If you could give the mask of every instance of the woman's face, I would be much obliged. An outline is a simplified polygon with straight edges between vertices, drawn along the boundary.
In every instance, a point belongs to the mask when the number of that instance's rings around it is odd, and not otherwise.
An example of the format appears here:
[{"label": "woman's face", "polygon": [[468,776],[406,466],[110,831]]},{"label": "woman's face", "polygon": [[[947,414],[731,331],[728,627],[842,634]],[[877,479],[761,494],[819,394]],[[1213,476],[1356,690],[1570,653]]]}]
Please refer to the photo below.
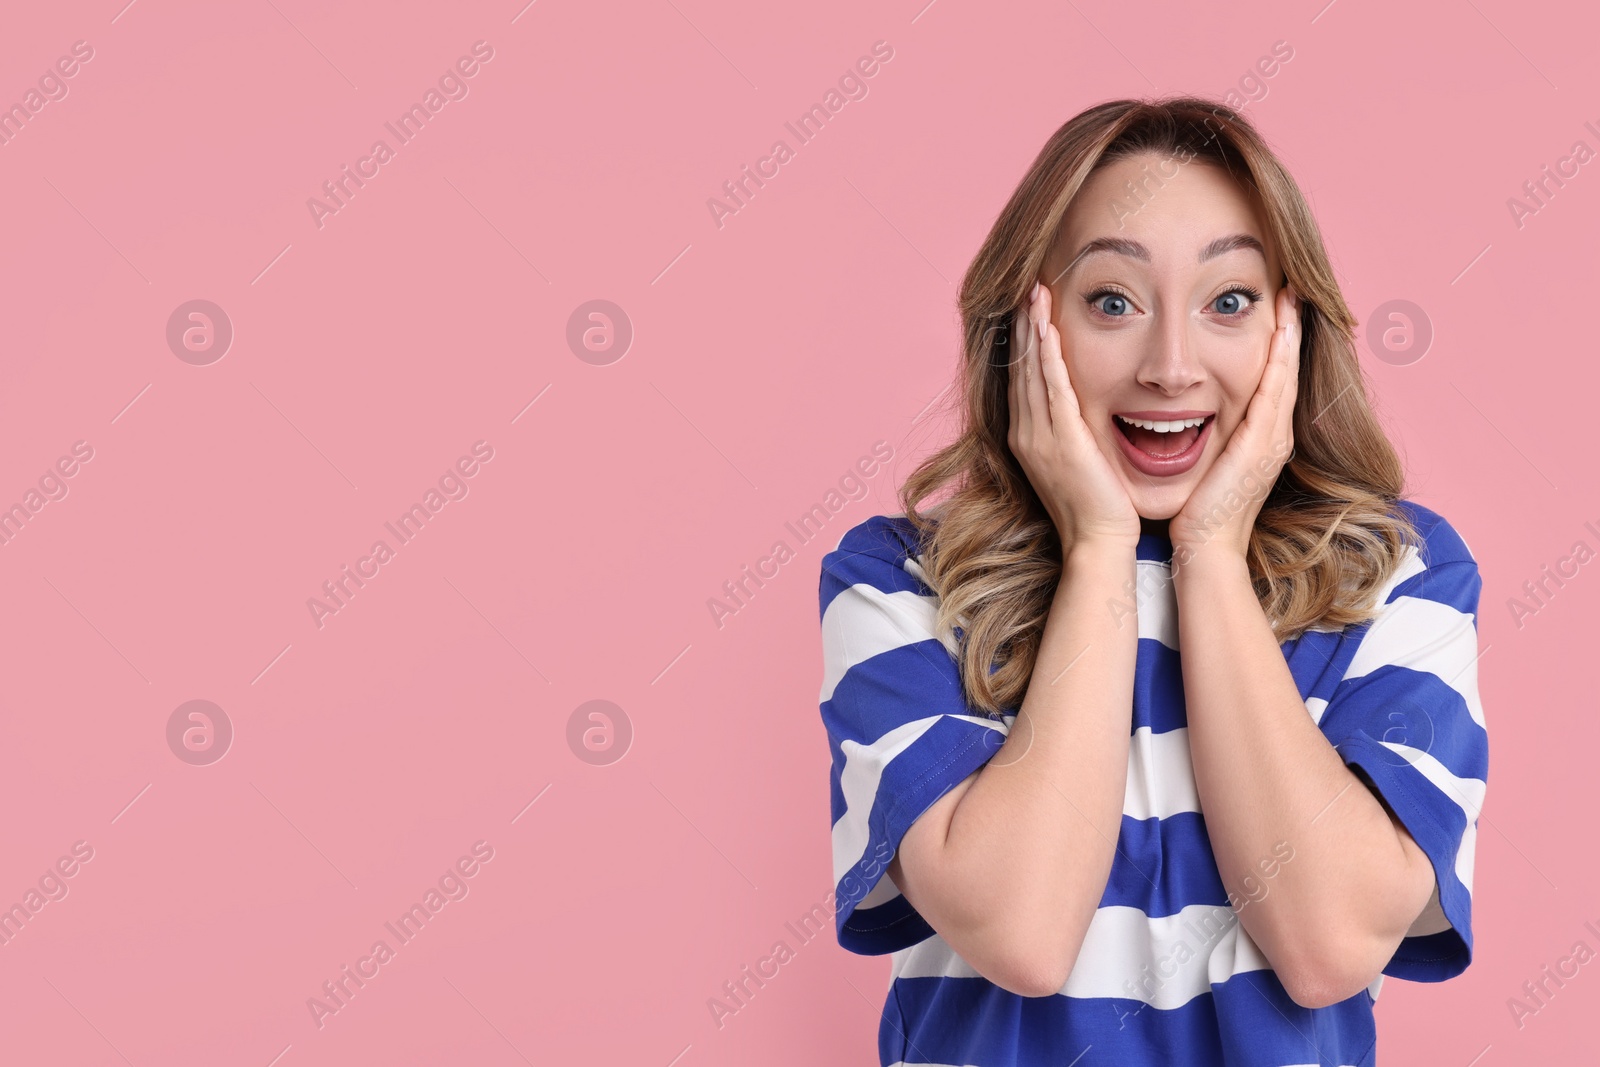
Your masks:
[{"label": "woman's face", "polygon": [[[1046,259],[1040,278],[1052,290],[1052,314],[1081,413],[1141,517],[1161,521],[1177,514],[1239,426],[1264,371],[1275,326],[1275,297],[1282,275],[1262,214],[1223,168],[1196,159],[1184,164],[1149,153],[1111,163],[1091,177],[1069,208],[1057,243]],[[1169,424],[1150,429],[1132,426],[1120,416]],[[1205,419],[1199,428],[1169,425]]]}]

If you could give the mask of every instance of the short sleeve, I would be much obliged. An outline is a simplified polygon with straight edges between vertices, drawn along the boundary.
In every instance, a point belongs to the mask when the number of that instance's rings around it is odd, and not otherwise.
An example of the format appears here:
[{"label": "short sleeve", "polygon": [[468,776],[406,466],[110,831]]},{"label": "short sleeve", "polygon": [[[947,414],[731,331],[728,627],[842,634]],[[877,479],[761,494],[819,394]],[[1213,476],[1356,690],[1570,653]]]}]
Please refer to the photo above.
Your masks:
[{"label": "short sleeve", "polygon": [[866,956],[893,952],[931,937],[935,932],[884,874],[907,829],[938,799],[993,757],[1005,740],[1009,721],[977,713],[965,702],[958,670],[954,633],[934,634],[936,600],[909,548],[905,520],[876,516],[852,529],[822,561],[819,589],[823,667],[820,708],[831,752],[830,770],[835,924],[840,946]]},{"label": "short sleeve", "polygon": [[1361,636],[1356,651],[1321,716],[1319,726],[1349,767],[1359,768],[1430,860],[1437,884],[1432,898],[1412,926],[1381,973],[1413,981],[1442,981],[1461,973],[1472,960],[1471,894],[1478,816],[1485,798],[1488,758],[1487,733],[1477,685],[1477,616],[1482,582],[1476,563],[1457,538],[1458,552],[1448,561],[1424,568],[1413,558],[1410,574],[1394,585],[1378,614]]}]

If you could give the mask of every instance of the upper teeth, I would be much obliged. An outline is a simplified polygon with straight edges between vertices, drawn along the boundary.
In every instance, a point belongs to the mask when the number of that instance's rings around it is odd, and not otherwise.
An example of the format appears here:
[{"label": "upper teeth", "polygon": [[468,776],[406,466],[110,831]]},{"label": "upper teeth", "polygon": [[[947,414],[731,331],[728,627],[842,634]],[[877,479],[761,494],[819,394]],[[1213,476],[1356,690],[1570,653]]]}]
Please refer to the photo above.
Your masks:
[{"label": "upper teeth", "polygon": [[1205,421],[1205,417],[1171,421],[1156,421],[1131,418],[1117,414],[1117,418],[1133,426],[1161,433],[1174,432],[1185,428],[1201,426]]}]

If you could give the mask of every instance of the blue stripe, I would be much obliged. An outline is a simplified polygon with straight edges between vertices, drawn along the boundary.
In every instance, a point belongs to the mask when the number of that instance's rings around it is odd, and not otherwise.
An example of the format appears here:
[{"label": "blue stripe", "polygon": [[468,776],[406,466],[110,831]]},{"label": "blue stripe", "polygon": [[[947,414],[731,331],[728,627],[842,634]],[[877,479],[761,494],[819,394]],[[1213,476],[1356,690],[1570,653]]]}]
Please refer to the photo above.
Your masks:
[{"label": "blue stripe", "polygon": [[1173,554],[1173,545],[1169,537],[1148,533],[1141,533],[1136,548],[1136,556],[1137,560],[1164,563],[1170,565]]},{"label": "blue stripe", "polygon": [[1390,603],[1402,597],[1425,599],[1450,606],[1464,614],[1475,616],[1482,588],[1481,576],[1475,564],[1469,561],[1452,561],[1426,570],[1399,583],[1391,592],[1385,603]]},{"label": "blue stripe", "polygon": [[1131,731],[1136,732],[1141,728],[1149,728],[1152,733],[1163,733],[1186,727],[1186,709],[1179,653],[1157,640],[1147,637],[1139,639],[1135,668]]},{"label": "blue stripe", "polygon": [[883,955],[934,937],[936,932],[902,894],[869,909],[856,908],[843,924],[839,923],[836,911],[836,932],[843,948],[862,954]]},{"label": "blue stripe", "polygon": [[819,619],[824,617],[834,597],[853,584],[867,584],[887,594],[907,590],[927,597],[933,593],[902,565],[913,554],[914,535],[908,519],[874,516],[846,532],[836,548],[824,556],[820,569],[819,588]]},{"label": "blue stripe", "polygon": [[1273,1067],[1309,1063],[1366,1067],[1374,1062],[1376,1036],[1371,997],[1365,990],[1338,1004],[1313,1011],[1293,1003],[1272,971],[1244,971],[1176,1009],[1158,1009],[1132,998],[1020,997],[981,979],[938,977],[896,979],[879,1030],[881,1063],[897,1062],[981,1065],[1062,1064],[1115,1064],[1119,1067]]},{"label": "blue stripe", "polygon": [[956,664],[942,644],[931,638],[875,655],[849,668],[838,682],[830,698],[819,705],[826,727],[836,737],[869,744],[900,725],[939,714],[976,715],[965,701]]},{"label": "blue stripe", "polygon": [[1454,561],[1471,561],[1473,557],[1463,539],[1439,514],[1418,503],[1408,500],[1400,500],[1397,506],[1407,514],[1423,539],[1422,561],[1428,568],[1437,568]]},{"label": "blue stripe", "polygon": [[1229,905],[1200,812],[1183,812],[1165,818],[1135,819],[1124,815],[1106,888],[1098,907],[1125,906],[1137,908],[1152,918],[1169,915],[1195,904]]},{"label": "blue stripe", "polygon": [[1303,699],[1317,697],[1326,700],[1340,681],[1355,655],[1364,626],[1358,634],[1353,626],[1349,630],[1338,632],[1307,631],[1281,645],[1292,677]]},{"label": "blue stripe", "polygon": [[[1463,695],[1432,673],[1388,664],[1365,676],[1341,682],[1324,713],[1319,727],[1335,743],[1360,731],[1378,741],[1404,745],[1430,754],[1455,775],[1486,780],[1488,748],[1487,731],[1473,720]],[[1387,758],[1397,765],[1409,765],[1404,756],[1390,751]]]}]

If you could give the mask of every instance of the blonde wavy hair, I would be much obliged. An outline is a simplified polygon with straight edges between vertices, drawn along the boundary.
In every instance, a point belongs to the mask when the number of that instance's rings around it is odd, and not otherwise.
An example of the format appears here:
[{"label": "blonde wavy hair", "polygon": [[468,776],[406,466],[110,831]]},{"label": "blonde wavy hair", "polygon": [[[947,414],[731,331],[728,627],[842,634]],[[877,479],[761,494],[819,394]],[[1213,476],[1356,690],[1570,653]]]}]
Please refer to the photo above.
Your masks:
[{"label": "blonde wavy hair", "polygon": [[[1018,707],[1027,688],[1063,563],[1058,532],[1007,442],[1009,418],[1006,342],[1013,314],[1037,278],[1069,206],[1091,174],[1113,160],[1151,151],[1165,157],[1187,153],[1225,169],[1262,208],[1287,281],[1302,298],[1301,368],[1293,422],[1294,451],[1263,503],[1248,545],[1247,562],[1254,589],[1280,643],[1314,627],[1335,629],[1375,617],[1375,595],[1421,538],[1396,503],[1404,491],[1404,470],[1370,405],[1354,342],[1355,320],[1335,280],[1318,228],[1297,185],[1248,121],[1216,102],[1193,95],[1149,100],[1117,100],[1096,105],[1066,122],[1049,139],[997,218],[963,279],[959,299],[965,347],[958,382],[965,387],[946,406],[960,408],[958,439],[923,460],[899,489],[899,502],[918,535],[922,568],[940,599],[935,626],[959,631],[959,662],[967,703],[991,716]],[[916,505],[947,486],[950,495],[923,513]]]}]

